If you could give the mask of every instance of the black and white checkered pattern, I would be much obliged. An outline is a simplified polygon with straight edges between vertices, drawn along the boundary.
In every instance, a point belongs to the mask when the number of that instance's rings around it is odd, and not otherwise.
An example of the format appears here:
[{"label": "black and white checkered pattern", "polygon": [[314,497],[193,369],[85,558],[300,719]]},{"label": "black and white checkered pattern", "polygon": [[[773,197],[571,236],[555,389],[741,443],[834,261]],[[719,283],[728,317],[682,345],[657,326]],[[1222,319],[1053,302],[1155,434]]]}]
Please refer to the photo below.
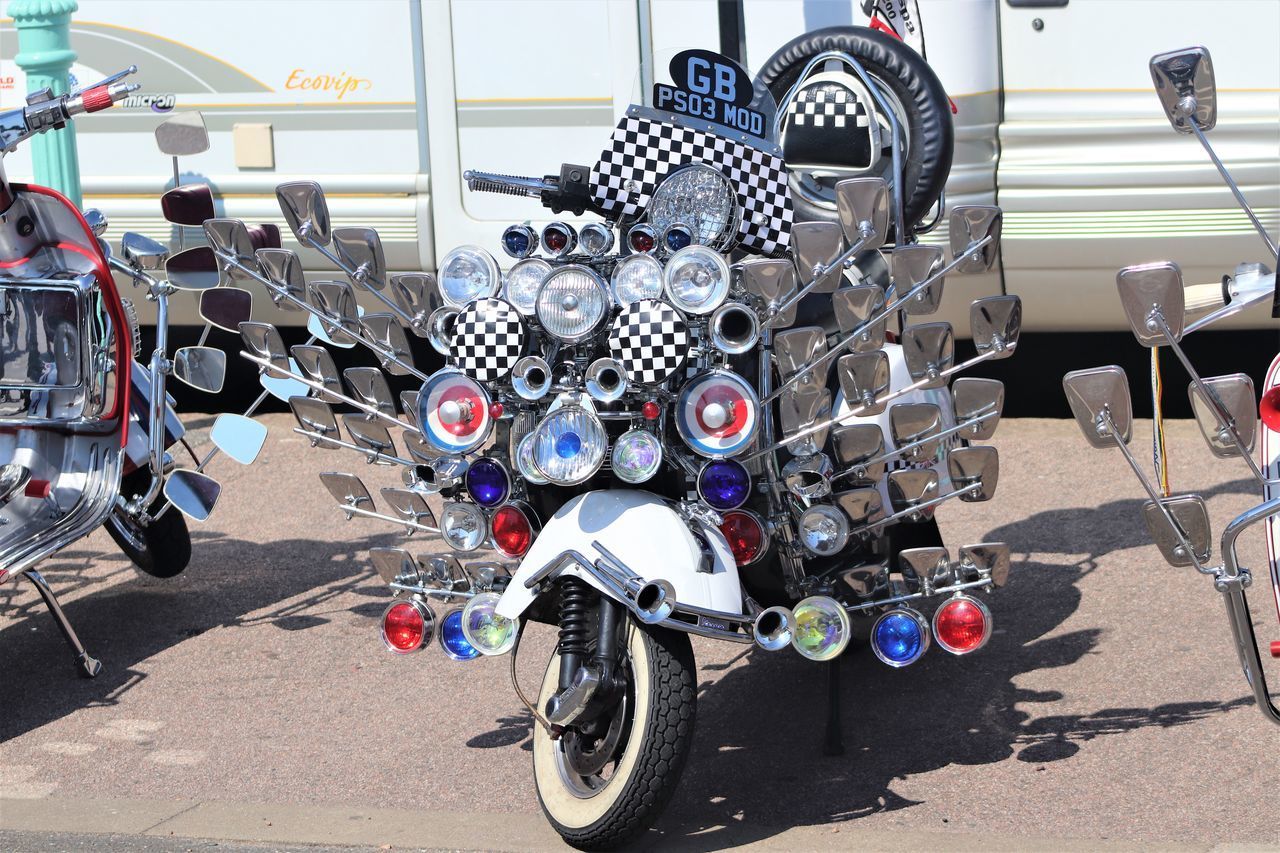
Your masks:
[{"label": "black and white checkered pattern", "polygon": [[829,82],[824,84],[800,89],[787,112],[790,125],[798,127],[809,126],[819,128],[867,127],[870,120],[864,105],[849,88]]},{"label": "black and white checkered pattern", "polygon": [[611,356],[621,363],[627,374],[629,382],[644,386],[652,386],[666,381],[688,357],[690,342],[689,331],[680,314],[668,304],[658,300],[642,300],[626,308],[615,320],[609,338]]},{"label": "black and white checkered pattern", "polygon": [[523,353],[526,339],[525,325],[519,313],[505,301],[493,297],[472,302],[457,317],[451,342],[453,358],[460,369],[477,381],[486,382],[496,380],[506,376]]},{"label": "black and white checkered pattern", "polygon": [[661,178],[679,166],[692,162],[701,162],[723,171],[734,185],[742,212],[738,241],[743,247],[768,255],[778,254],[787,247],[793,216],[786,165],[781,158],[712,133],[639,117],[627,116],[622,119],[591,173],[593,197],[609,215],[633,217],[647,206]]}]

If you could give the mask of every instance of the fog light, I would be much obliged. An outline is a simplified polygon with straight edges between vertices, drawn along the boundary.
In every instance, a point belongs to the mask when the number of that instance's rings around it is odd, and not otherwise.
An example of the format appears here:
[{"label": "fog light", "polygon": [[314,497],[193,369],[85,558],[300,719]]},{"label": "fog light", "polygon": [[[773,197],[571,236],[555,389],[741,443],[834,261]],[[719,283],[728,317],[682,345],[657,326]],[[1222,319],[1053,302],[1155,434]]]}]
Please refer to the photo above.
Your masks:
[{"label": "fog light", "polygon": [[743,510],[734,510],[723,514],[720,530],[727,540],[735,559],[737,566],[742,567],[756,562],[766,549],[768,539],[763,523],[755,513]]},{"label": "fog light", "polygon": [[847,543],[849,534],[849,526],[847,518],[842,511],[832,505],[816,504],[808,509],[799,517],[798,530],[801,542],[805,549],[818,556],[832,556],[842,551]]},{"label": "fog light", "polygon": [[393,602],[383,613],[381,630],[383,642],[389,650],[398,654],[408,654],[419,650],[425,643],[429,642],[435,625],[435,614],[425,603],[415,600]]},{"label": "fog light", "polygon": [[519,624],[515,621],[498,615],[495,610],[501,596],[493,592],[486,592],[475,595],[462,609],[462,631],[467,642],[482,654],[495,656],[507,653],[514,647]]},{"label": "fog light", "polygon": [[847,612],[839,602],[827,596],[812,596],[801,601],[792,610],[794,624],[791,643],[801,655],[811,660],[824,661],[833,659],[842,653],[850,641],[851,625]]},{"label": "fog light", "polygon": [[929,647],[929,635],[928,624],[923,615],[910,608],[901,607],[890,610],[879,617],[872,630],[872,648],[877,657],[883,662],[895,668],[910,665],[919,659]]},{"label": "fog light", "polygon": [[495,548],[505,556],[515,558],[522,557],[528,550],[532,542],[534,530],[530,517],[523,507],[516,503],[511,503],[500,508],[493,514],[492,525],[492,537]]},{"label": "fog light", "polygon": [[507,499],[510,489],[510,481],[505,468],[500,462],[490,458],[482,457],[471,464],[465,476],[467,492],[477,504],[489,508],[499,505]]},{"label": "fog light", "polygon": [[621,435],[615,442],[611,454],[611,466],[615,475],[624,482],[635,484],[645,482],[654,476],[662,465],[663,453],[661,442],[651,433],[643,429],[633,429]]},{"label": "fog light", "polygon": [[443,537],[448,545],[456,551],[465,552],[474,551],[482,546],[488,535],[488,524],[484,513],[474,505],[462,503],[446,503],[442,509],[440,529]]},{"label": "fog light", "polygon": [[750,474],[742,464],[734,460],[717,460],[705,464],[699,473],[697,480],[697,489],[699,497],[711,507],[718,510],[728,510],[735,509],[743,504],[750,495],[751,485]]},{"label": "fog light", "polygon": [[456,608],[447,612],[441,621],[438,637],[439,644],[446,655],[453,660],[461,661],[472,660],[480,656],[480,652],[467,641],[462,628],[463,618],[463,608]]},{"label": "fog light", "polygon": [[958,593],[941,606],[935,613],[933,619],[933,632],[940,646],[950,653],[960,655],[975,651],[984,646],[990,636],[992,622],[989,610],[980,600]]}]

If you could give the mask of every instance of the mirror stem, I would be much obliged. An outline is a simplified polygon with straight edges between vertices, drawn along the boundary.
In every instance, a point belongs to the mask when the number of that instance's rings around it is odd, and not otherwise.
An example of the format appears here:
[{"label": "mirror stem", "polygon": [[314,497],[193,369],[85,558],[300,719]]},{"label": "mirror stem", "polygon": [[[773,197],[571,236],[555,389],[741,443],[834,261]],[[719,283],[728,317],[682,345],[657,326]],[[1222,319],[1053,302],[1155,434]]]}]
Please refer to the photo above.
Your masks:
[{"label": "mirror stem", "polygon": [[820,271],[802,287],[772,311],[772,316],[762,324],[762,328],[772,329],[782,315],[791,307],[820,284],[828,274],[837,269],[843,270],[846,265],[852,262],[856,254],[867,241],[864,236],[830,263],[822,267]]},{"label": "mirror stem", "polygon": [[999,414],[993,405],[986,410],[960,423],[931,435],[897,447],[880,455],[851,466],[835,474],[830,478],[832,482],[856,473],[869,467],[889,460],[933,442],[938,442],[956,435],[971,427],[979,425]]},{"label": "mirror stem", "polygon": [[[309,246],[317,251],[346,274],[353,281],[367,282],[369,280],[376,280],[381,286],[383,282],[365,273],[357,277],[357,271],[349,267],[334,253],[325,246],[318,244],[307,235]],[[414,317],[406,312],[387,297],[378,289],[365,284],[364,289],[380,301],[403,322],[414,328]]]},{"label": "mirror stem", "polygon": [[946,501],[976,491],[981,491],[982,485],[980,480],[949,493],[915,505],[907,509],[892,514],[871,524],[850,530],[850,538],[868,533],[941,504]]},{"label": "mirror stem", "polygon": [[1218,157],[1199,126],[1193,117],[1188,117],[1187,124],[1192,130],[1231,191],[1238,204],[1248,217],[1254,228],[1267,246],[1272,258],[1280,265],[1280,252],[1277,248],[1277,244],[1272,240],[1248,203],[1234,180]]}]

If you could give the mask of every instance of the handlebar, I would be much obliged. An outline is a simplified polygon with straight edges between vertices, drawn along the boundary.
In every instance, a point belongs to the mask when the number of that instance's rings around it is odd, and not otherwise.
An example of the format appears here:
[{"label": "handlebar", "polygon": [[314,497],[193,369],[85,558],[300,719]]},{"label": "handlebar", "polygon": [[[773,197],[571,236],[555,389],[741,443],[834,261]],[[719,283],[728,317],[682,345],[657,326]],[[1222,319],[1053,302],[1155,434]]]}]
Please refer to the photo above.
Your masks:
[{"label": "handlebar", "polygon": [[28,94],[26,106],[0,114],[0,151],[9,151],[26,139],[50,129],[60,129],[69,120],[78,115],[107,109],[141,87],[137,83],[119,83],[124,77],[137,72],[137,66],[131,66],[97,83],[60,96],[54,96],[49,88]]},{"label": "handlebar", "polygon": [[1198,314],[1217,309],[1227,304],[1231,297],[1226,282],[1186,286],[1184,290],[1184,313],[1189,314]]},{"label": "handlebar", "polygon": [[544,205],[557,213],[567,210],[581,216],[586,210],[600,211],[591,194],[589,178],[590,171],[587,167],[571,164],[563,164],[558,177],[551,175],[540,178],[505,175],[469,170],[465,171],[463,177],[470,190],[539,198]]}]

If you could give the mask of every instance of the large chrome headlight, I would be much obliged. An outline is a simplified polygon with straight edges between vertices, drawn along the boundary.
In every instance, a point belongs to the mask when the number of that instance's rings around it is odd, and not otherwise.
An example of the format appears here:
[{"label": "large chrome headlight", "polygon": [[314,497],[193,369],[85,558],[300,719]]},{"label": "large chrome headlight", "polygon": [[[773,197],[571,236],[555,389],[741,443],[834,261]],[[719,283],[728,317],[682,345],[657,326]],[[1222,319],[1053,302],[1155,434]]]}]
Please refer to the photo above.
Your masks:
[{"label": "large chrome headlight", "polygon": [[676,307],[689,313],[702,315],[712,312],[723,303],[729,291],[730,275],[727,263],[720,254],[704,246],[691,245],[675,253],[669,260],[665,270],[665,285],[667,296]]},{"label": "large chrome headlight", "polygon": [[496,261],[490,253],[476,246],[462,246],[450,251],[441,261],[438,272],[438,286],[442,298],[447,305],[459,307],[477,299],[494,295],[500,284],[500,272]]},{"label": "large chrome headlight", "polygon": [[740,214],[733,185],[723,173],[713,167],[702,164],[692,164],[673,172],[660,183],[653,195],[647,210],[648,220],[658,234],[663,234],[667,228],[678,223],[690,227],[694,242],[719,250],[726,250],[732,242],[738,229]]},{"label": "large chrome headlight", "polygon": [[528,258],[518,262],[507,272],[503,286],[503,297],[510,303],[524,316],[530,316],[535,313],[537,294],[545,278],[551,271],[551,266],[547,261],[537,258]]},{"label": "large chrome headlight", "polygon": [[581,406],[569,404],[550,412],[532,433],[531,452],[535,468],[552,483],[563,486],[574,485],[585,481],[597,472],[603,463],[608,443],[604,427],[594,414]]},{"label": "large chrome headlight", "polygon": [[569,265],[558,268],[547,277],[538,293],[536,303],[536,316],[548,334],[566,342],[573,343],[583,340],[600,328],[607,316],[611,303],[607,288],[603,280],[591,269],[578,265]]},{"label": "large chrome headlight", "polygon": [[626,256],[615,266],[611,281],[614,298],[619,305],[624,308],[642,300],[661,298],[663,284],[663,271],[661,263],[650,255],[644,254]]}]

